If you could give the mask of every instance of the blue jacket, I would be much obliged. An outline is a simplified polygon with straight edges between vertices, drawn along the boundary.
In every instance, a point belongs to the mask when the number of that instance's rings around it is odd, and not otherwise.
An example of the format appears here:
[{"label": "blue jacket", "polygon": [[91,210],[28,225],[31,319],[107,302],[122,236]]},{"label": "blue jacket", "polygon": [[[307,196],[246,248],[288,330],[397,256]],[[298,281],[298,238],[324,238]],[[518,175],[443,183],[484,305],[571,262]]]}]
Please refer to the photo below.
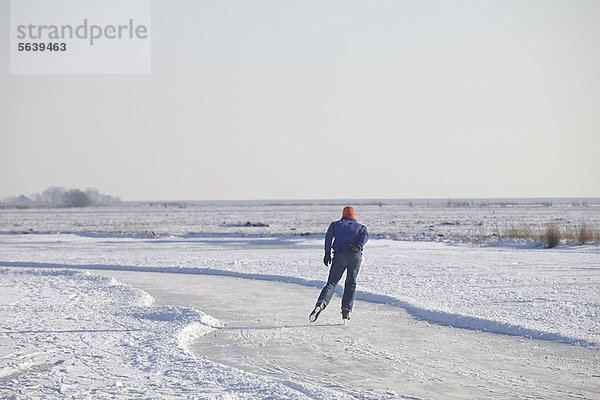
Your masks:
[{"label": "blue jacket", "polygon": [[[342,218],[342,219],[335,221],[330,224],[325,237],[325,252],[330,252],[333,246],[334,251],[344,251],[348,250],[350,245],[357,245],[362,251],[364,246],[370,238],[366,227],[355,220],[350,218]],[[335,237],[335,240],[332,246],[332,242]]]}]

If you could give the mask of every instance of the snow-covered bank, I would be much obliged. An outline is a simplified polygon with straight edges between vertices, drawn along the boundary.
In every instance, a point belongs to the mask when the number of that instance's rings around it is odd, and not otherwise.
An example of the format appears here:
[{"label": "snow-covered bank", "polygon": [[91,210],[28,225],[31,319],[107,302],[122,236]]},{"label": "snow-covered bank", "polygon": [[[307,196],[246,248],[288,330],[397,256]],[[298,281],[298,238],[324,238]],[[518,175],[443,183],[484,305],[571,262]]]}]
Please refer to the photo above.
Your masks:
[{"label": "snow-covered bank", "polygon": [[77,271],[0,268],[0,313],[2,317],[0,328],[0,397],[7,399],[117,398],[121,399],[134,398],[167,399],[171,398],[234,399],[240,398],[347,399],[346,395],[296,382],[286,384],[191,356],[187,348],[193,340],[212,331],[219,326],[219,322],[197,310],[185,307],[153,306],[151,297],[145,293],[111,279]]},{"label": "snow-covered bank", "polygon": [[[417,317],[443,325],[551,340],[599,349],[600,340],[600,248],[596,246],[565,247],[556,249],[480,248],[431,242],[402,242],[387,240],[372,240],[367,246],[364,263],[359,278],[358,299],[391,304],[403,307]],[[226,275],[257,279],[285,281],[317,287],[322,285],[328,274],[321,261],[321,240],[302,238],[282,240],[276,238],[204,237],[144,239],[95,237],[72,235],[5,235],[0,237],[4,250],[0,265],[93,269],[115,269],[137,271],[155,271]]]}]

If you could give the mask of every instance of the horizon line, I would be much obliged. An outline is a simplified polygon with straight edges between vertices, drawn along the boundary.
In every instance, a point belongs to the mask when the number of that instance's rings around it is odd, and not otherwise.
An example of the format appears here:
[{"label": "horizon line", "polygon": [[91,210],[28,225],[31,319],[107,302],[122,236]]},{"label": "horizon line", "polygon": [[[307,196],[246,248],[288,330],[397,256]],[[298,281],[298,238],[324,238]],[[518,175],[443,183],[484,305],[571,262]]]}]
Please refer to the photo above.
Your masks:
[{"label": "horizon line", "polygon": [[470,201],[547,201],[551,200],[556,201],[572,201],[576,200],[581,201],[600,201],[600,196],[584,196],[566,197],[561,196],[557,197],[434,197],[378,198],[276,198],[248,199],[189,199],[185,200],[179,199],[161,200],[157,199],[151,200],[120,200],[124,203],[164,203],[203,202],[299,202],[303,203],[312,202],[324,202],[328,203],[335,202],[357,202],[361,203],[370,202],[374,203],[383,202],[396,202],[400,201],[404,202],[417,201],[451,202]]}]

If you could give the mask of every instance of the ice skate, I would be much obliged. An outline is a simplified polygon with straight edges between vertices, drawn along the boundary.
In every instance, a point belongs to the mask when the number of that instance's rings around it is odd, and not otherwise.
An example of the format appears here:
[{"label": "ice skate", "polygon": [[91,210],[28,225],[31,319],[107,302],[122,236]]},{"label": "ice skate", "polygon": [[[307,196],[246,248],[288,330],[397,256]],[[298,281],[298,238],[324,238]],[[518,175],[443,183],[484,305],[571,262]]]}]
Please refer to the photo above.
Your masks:
[{"label": "ice skate", "polygon": [[325,303],[319,302],[321,303],[317,303],[315,307],[311,313],[309,317],[309,321],[310,323],[315,322],[320,314],[324,309],[325,307]]}]

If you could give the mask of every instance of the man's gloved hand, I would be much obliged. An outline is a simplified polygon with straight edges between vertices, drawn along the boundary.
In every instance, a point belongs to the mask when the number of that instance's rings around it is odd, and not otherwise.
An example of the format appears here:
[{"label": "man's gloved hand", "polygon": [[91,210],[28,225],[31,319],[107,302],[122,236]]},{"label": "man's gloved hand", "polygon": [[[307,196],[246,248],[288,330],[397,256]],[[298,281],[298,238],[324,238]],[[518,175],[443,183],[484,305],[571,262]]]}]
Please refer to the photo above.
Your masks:
[{"label": "man's gloved hand", "polygon": [[329,266],[330,263],[331,265],[331,256],[330,252],[325,252],[325,255],[323,261],[325,265],[325,266]]},{"label": "man's gloved hand", "polygon": [[359,250],[361,250],[359,246],[352,244],[350,244],[349,247],[350,250],[356,253],[361,251]]}]

